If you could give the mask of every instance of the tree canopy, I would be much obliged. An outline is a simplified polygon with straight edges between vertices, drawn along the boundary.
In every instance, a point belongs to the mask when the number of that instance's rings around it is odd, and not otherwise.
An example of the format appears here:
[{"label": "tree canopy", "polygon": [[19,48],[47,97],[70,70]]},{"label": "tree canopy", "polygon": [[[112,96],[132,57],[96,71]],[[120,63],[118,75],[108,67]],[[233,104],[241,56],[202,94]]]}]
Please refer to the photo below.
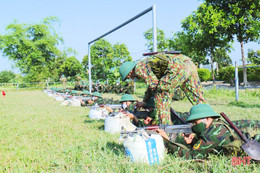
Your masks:
[{"label": "tree canopy", "polygon": [[[222,13],[223,15],[221,19],[225,23],[222,27],[217,30],[220,31],[220,32],[224,30],[226,35],[227,35],[228,39],[233,41],[235,36],[240,43],[241,45],[241,49],[243,66],[246,66],[246,64],[243,47],[244,43],[246,43],[250,41],[259,41],[260,33],[260,5],[259,0],[238,0],[240,1],[234,0],[206,0],[206,4],[212,6],[217,11]],[[246,69],[245,67],[243,70],[243,81],[245,85],[247,84],[247,80]]]},{"label": "tree canopy", "polygon": [[[117,44],[113,45],[106,40],[105,39],[101,39],[97,41],[91,46],[91,62],[92,66],[93,66],[91,71],[93,79],[101,80],[105,80],[108,78],[113,80],[118,78],[120,77],[119,70],[120,65],[125,61],[131,61],[132,59],[128,50],[125,44],[115,43]],[[82,63],[84,67],[87,67],[88,63],[88,56],[84,56]]]},{"label": "tree canopy", "polygon": [[64,41],[55,31],[51,24],[58,21],[56,17],[47,17],[43,21],[36,24],[19,24],[16,22],[9,24],[6,28],[7,34],[0,36],[0,40],[2,44],[0,48],[2,51],[4,56],[7,57],[14,62],[16,67],[26,76],[29,81],[41,81],[47,78],[52,76],[52,74],[49,70],[55,61],[55,58],[61,55],[61,51],[56,47]]}]

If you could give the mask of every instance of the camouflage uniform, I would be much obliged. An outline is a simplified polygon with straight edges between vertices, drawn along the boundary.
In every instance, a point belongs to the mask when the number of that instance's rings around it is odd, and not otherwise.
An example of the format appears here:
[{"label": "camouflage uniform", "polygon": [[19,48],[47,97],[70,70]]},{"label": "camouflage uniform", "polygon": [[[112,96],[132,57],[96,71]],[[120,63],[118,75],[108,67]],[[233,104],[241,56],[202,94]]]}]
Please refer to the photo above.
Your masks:
[{"label": "camouflage uniform", "polygon": [[118,101],[114,101],[113,98],[109,99],[103,98],[97,98],[99,99],[95,100],[93,104],[88,104],[85,106],[92,106],[96,104],[100,105],[107,104],[119,104]]},{"label": "camouflage uniform", "polygon": [[[206,158],[208,154],[213,153],[219,154],[220,153],[225,153],[225,155],[231,155],[235,156],[245,154],[243,150],[241,148],[242,142],[241,140],[231,127],[225,122],[219,119],[218,120],[214,120],[212,124],[206,129],[199,134],[197,134],[196,141],[194,137],[194,141],[191,145],[187,145],[185,142],[181,143],[177,143],[181,141],[178,141],[174,142],[164,139],[164,141],[169,153],[177,153],[179,157],[184,157],[187,159],[201,159]],[[259,127],[260,124],[256,125]],[[253,126],[251,127],[255,127],[255,125]]]},{"label": "camouflage uniform", "polygon": [[66,89],[67,81],[66,77],[63,75],[60,80],[62,83],[64,91]]},{"label": "camouflage uniform", "polygon": [[135,73],[138,78],[143,78],[148,86],[143,102],[147,102],[151,96],[155,95],[155,102],[157,114],[160,118],[160,124],[172,124],[170,117],[170,107],[171,101],[174,95],[175,90],[179,88],[183,91],[188,98],[191,103],[194,104],[205,102],[202,85],[201,85],[196,67],[190,58],[181,54],[157,54],[153,56],[145,58],[139,61],[135,67]]},{"label": "camouflage uniform", "polygon": [[81,77],[78,75],[76,77],[75,90],[80,90],[81,89],[80,86]]}]

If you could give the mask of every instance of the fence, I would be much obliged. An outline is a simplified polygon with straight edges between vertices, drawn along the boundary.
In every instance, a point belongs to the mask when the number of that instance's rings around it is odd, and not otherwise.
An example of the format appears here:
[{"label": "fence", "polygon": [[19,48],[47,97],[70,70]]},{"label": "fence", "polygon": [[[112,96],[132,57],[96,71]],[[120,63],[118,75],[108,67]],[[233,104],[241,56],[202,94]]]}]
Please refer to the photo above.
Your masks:
[{"label": "fence", "polygon": [[[20,89],[44,89],[46,88],[62,86],[62,83],[60,82],[32,82],[30,83],[0,83],[0,89],[16,89],[18,91]],[[67,82],[67,87],[74,87],[75,85],[75,81],[71,81]]]}]

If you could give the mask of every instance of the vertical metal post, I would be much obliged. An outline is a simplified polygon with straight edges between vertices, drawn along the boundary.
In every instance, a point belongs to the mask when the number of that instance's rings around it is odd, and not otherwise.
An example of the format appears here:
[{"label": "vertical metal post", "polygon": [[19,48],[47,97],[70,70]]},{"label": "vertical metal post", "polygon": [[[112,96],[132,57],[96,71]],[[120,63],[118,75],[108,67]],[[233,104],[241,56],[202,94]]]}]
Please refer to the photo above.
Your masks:
[{"label": "vertical metal post", "polygon": [[156,19],[156,6],[154,3],[153,7],[153,11],[152,9],[153,13],[153,52],[157,52],[157,34]]},{"label": "vertical metal post", "polygon": [[108,86],[108,83],[109,85],[108,79],[106,81]]},{"label": "vertical metal post", "polygon": [[17,91],[19,91],[19,83],[17,81]]},{"label": "vertical metal post", "polygon": [[235,63],[235,86],[236,100],[237,102],[239,99],[239,95],[238,88],[239,90],[238,82],[239,84],[238,72],[238,68],[236,62]]},{"label": "vertical metal post", "polygon": [[89,89],[90,95],[92,90],[92,86],[91,71],[91,65],[92,67],[91,62],[91,49],[90,51],[91,46],[89,42],[88,47],[88,60],[89,74]]},{"label": "vertical metal post", "polygon": [[134,82],[134,94],[136,91],[136,82]]},{"label": "vertical metal post", "polygon": [[49,89],[49,87],[48,80],[46,80],[47,89]]}]

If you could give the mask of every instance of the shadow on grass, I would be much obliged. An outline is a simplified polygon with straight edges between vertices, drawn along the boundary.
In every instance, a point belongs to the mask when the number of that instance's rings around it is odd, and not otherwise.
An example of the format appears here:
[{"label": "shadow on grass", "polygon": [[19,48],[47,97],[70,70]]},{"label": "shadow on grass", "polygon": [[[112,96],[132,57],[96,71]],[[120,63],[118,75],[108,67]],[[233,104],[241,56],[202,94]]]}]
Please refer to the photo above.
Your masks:
[{"label": "shadow on grass", "polygon": [[100,130],[104,130],[104,125],[102,125],[97,128]]},{"label": "shadow on grass", "polygon": [[125,153],[125,150],[123,145],[121,144],[116,143],[112,142],[108,142],[106,146],[106,148],[112,151],[117,155],[120,156],[118,155],[122,155],[122,153]]},{"label": "shadow on grass", "polygon": [[104,122],[104,120],[99,120],[91,119],[88,119],[84,120],[85,125],[86,124],[89,123],[100,122]]},{"label": "shadow on grass", "polygon": [[260,110],[260,105],[258,104],[250,104],[239,101],[233,101],[229,103],[228,106],[233,106],[245,108],[259,108]]}]

